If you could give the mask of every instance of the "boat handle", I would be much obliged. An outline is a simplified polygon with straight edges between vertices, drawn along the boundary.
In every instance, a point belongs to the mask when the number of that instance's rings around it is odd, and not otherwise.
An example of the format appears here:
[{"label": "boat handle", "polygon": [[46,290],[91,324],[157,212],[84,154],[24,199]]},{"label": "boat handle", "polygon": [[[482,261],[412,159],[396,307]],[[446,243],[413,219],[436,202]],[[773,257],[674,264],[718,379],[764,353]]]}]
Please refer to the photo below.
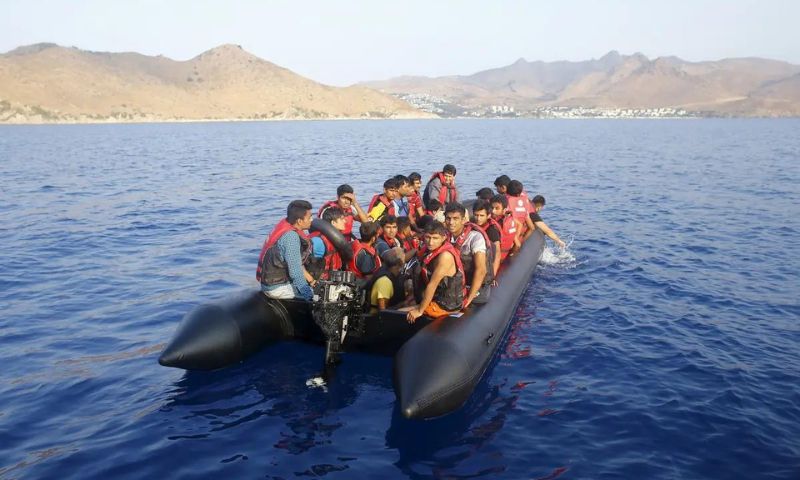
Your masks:
[{"label": "boat handle", "polygon": [[489,333],[488,337],[486,339],[486,343],[487,345],[491,344],[492,340],[494,336],[494,333]]}]

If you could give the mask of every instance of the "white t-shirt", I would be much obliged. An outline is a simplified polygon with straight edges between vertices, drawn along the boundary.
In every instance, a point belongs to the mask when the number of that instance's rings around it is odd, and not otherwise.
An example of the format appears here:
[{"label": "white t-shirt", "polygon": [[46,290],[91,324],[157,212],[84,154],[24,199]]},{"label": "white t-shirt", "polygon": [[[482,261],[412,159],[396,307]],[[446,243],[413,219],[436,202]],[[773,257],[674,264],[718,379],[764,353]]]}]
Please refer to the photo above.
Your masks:
[{"label": "white t-shirt", "polygon": [[470,231],[461,247],[461,255],[471,255],[482,252],[485,253],[487,250],[487,246],[482,234],[477,231],[474,230]]}]

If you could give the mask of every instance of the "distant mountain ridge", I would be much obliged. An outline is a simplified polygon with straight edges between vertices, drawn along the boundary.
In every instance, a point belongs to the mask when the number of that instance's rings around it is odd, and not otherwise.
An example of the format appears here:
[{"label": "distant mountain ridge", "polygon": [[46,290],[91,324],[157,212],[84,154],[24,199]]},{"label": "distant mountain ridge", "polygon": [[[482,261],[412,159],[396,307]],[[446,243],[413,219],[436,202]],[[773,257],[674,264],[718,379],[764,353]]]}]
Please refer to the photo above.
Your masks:
[{"label": "distant mountain ridge", "polygon": [[186,61],[177,61],[161,56],[150,56],[129,52],[121,53],[95,52],[63,47],[49,42],[16,48],[0,56],[0,123],[92,121],[150,121],[173,120],[357,118],[410,118],[434,116],[418,110],[393,97],[362,86],[341,88],[325,86],[251,54],[236,45],[221,45]]},{"label": "distant mountain ridge", "polygon": [[739,58],[700,62],[689,62],[673,56],[650,59],[643,54],[623,55],[614,50],[598,59],[577,62],[565,61],[548,62],[519,60],[509,65],[472,74],[437,77],[399,77],[387,80],[364,82],[360,84],[394,95],[409,94],[422,94],[435,96],[468,108],[478,108],[493,105],[511,105],[519,112],[548,106],[641,109],[669,107],[722,115],[749,116],[800,116],[800,66],[780,61],[757,58]]},{"label": "distant mountain ridge", "polygon": [[[342,88],[323,85],[253,55],[236,45],[221,45],[184,62],[131,52],[117,53],[88,51],[47,43],[18,47],[0,56],[0,123],[291,119],[368,118],[425,118],[466,114],[469,110],[492,114],[498,106],[504,106],[502,112],[522,117],[547,108],[642,109],[670,108],[721,116],[800,116],[800,66],[780,61],[757,58],[738,58],[693,63],[673,56],[651,59],[640,53],[625,56],[614,50],[600,58],[583,61],[528,61],[522,58],[509,65],[472,74],[437,77],[405,76]],[[448,111],[429,107],[430,97],[452,106]],[[425,97],[411,105],[402,100],[415,95]]]}]

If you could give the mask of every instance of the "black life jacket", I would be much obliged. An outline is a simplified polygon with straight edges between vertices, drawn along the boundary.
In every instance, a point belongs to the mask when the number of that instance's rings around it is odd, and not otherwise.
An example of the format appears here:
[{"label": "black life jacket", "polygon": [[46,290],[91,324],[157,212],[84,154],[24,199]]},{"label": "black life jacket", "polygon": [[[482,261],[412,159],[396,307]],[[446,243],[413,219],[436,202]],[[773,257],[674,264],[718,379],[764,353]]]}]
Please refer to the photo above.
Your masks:
[{"label": "black life jacket", "polygon": [[452,254],[455,260],[456,268],[456,274],[450,277],[445,277],[441,280],[434,293],[433,299],[442,308],[449,311],[457,311],[462,309],[465,296],[464,270],[460,260],[460,255],[449,242],[446,242],[433,252],[422,253],[421,262],[420,277],[422,286],[427,285],[432,275],[436,265],[434,261],[438,256],[445,252]]},{"label": "black life jacket", "polygon": [[288,267],[285,261],[279,253],[276,242],[284,235],[290,231],[295,231],[298,235],[300,239],[302,263],[306,264],[311,254],[311,244],[304,232],[290,224],[284,219],[275,226],[262,247],[257,268],[256,277],[262,285],[275,285],[289,283],[292,281],[289,275]]}]

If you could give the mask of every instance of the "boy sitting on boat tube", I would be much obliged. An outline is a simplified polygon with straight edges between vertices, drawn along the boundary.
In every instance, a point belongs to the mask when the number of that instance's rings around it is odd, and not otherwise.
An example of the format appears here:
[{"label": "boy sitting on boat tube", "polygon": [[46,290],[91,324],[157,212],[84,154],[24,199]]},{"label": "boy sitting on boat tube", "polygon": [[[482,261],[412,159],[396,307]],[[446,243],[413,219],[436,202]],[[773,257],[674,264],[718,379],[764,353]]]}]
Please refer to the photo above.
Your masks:
[{"label": "boy sitting on boat tube", "polygon": [[449,241],[449,233],[443,224],[435,220],[426,225],[424,233],[425,248],[420,254],[420,271],[419,280],[424,289],[420,303],[408,311],[407,316],[408,323],[414,323],[420,316],[425,315],[434,319],[446,316],[461,310],[464,298],[464,273],[458,252]]}]

